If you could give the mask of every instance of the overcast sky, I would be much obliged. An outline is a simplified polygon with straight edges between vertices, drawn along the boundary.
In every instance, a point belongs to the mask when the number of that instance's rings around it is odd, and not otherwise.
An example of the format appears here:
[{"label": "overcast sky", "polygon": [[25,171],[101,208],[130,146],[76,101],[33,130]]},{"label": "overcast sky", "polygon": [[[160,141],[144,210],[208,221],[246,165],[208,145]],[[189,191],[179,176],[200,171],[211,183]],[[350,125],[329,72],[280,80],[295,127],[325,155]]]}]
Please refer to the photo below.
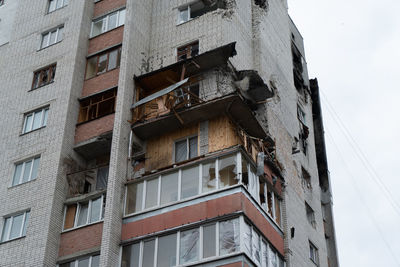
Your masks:
[{"label": "overcast sky", "polygon": [[[400,144],[400,0],[289,0],[289,12],[304,38],[306,50],[306,57],[311,78],[317,77],[323,94],[322,99],[329,166],[333,190],[334,211],[338,249],[341,267],[353,267],[400,266]],[[346,138],[340,122],[344,124],[352,136]],[[358,157],[356,153],[357,147],[352,141],[352,137],[362,150],[362,155]],[[363,165],[361,158],[363,154],[367,159]],[[385,186],[378,187],[379,180],[383,182]],[[335,118],[336,113],[340,119]]]}]

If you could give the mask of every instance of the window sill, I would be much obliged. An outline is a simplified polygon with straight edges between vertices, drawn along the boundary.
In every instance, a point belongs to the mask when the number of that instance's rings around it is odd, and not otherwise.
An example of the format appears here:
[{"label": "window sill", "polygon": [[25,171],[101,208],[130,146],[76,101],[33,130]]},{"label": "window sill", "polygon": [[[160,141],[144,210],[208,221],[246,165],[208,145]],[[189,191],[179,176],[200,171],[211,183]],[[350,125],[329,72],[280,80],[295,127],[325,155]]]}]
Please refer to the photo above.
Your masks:
[{"label": "window sill", "polygon": [[96,118],[92,119],[82,122],[79,122],[75,125],[78,126],[94,121],[110,115],[115,114],[115,110],[114,112],[107,114],[104,115]]},{"label": "window sill", "polygon": [[41,48],[38,49],[37,52],[41,51],[48,48],[58,44],[62,42],[64,40],[61,40],[57,42],[48,46]]},{"label": "window sill", "polygon": [[67,233],[73,231],[87,227],[94,225],[99,224],[104,222],[104,218],[100,220],[95,222],[79,226],[67,229],[61,231],[61,234]]},{"label": "window sill", "polygon": [[65,5],[52,11],[46,13],[45,15],[48,15],[53,13],[64,8],[68,6],[69,5]]},{"label": "window sill", "polygon": [[51,84],[54,83],[54,80],[50,82],[39,86],[35,88],[31,88],[31,89],[27,91],[29,92],[34,91],[41,88]]},{"label": "window sill", "polygon": [[27,184],[31,182],[33,182],[39,177],[36,177],[36,178],[29,181],[14,185],[9,186],[8,188],[9,190],[20,187],[21,186]]},{"label": "window sill", "polygon": [[118,29],[125,26],[123,25],[125,24],[121,25],[117,27],[110,30],[104,32],[95,36],[89,36],[89,41],[103,35]]},{"label": "window sill", "polygon": [[33,132],[38,131],[46,127],[47,126],[42,126],[38,128],[24,133],[21,133],[20,136],[23,136]]},{"label": "window sill", "polygon": [[27,235],[15,238],[1,242],[0,241],[0,245],[8,243],[14,241],[22,239],[26,237],[26,236]]}]

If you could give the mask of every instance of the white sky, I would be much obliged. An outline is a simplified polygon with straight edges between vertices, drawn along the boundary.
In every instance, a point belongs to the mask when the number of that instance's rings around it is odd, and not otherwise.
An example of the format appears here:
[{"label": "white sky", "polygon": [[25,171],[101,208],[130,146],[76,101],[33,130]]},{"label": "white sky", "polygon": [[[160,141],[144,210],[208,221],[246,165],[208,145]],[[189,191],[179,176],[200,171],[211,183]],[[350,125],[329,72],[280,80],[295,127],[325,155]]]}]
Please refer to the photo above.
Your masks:
[{"label": "white sky", "polygon": [[[317,77],[322,92],[326,97],[322,99],[329,166],[333,190],[334,211],[338,249],[341,267],[353,267],[400,266],[400,177],[397,167],[400,167],[400,104],[400,0],[289,0],[289,12],[304,38],[310,78]],[[368,163],[364,166],[334,118],[335,111],[339,117],[367,158]],[[388,193],[378,187],[372,177],[382,180],[392,196],[394,210],[387,197]],[[378,177],[371,174],[365,166],[372,166]],[[333,107],[334,111],[328,109],[329,102]]]}]

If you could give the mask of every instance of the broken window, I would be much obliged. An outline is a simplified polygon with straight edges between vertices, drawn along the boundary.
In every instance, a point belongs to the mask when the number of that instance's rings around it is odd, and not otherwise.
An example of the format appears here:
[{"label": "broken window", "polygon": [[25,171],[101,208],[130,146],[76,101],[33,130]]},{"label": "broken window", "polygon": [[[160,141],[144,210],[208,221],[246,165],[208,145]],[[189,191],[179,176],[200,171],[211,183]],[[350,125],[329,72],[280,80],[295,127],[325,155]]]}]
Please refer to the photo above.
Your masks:
[{"label": "broken window", "polygon": [[302,179],[302,183],[303,189],[306,189],[311,190],[312,188],[311,179],[311,175],[302,167],[301,177]]},{"label": "broken window", "polygon": [[178,162],[190,159],[198,156],[198,140],[197,136],[193,136],[195,137],[186,138],[186,139],[175,142],[175,162]]},{"label": "broken window", "polygon": [[58,27],[57,28],[50,31],[46,32],[42,34],[41,49],[45,48],[51,45],[55,44],[59,42],[63,39],[63,32],[64,26],[62,25]]},{"label": "broken window", "polygon": [[88,121],[102,117],[111,114],[115,112],[115,104],[117,92],[117,88],[113,88],[115,89],[108,90],[102,93],[96,94],[81,100],[80,103],[80,110],[78,123],[80,123]]},{"label": "broken window", "polygon": [[306,115],[302,108],[298,105],[297,106],[297,115],[299,120],[302,124],[306,125]]},{"label": "broken window", "polygon": [[311,226],[312,225],[315,229],[316,225],[315,214],[313,209],[306,203],[305,202],[305,206],[307,219]]},{"label": "broken window", "polygon": [[318,250],[316,246],[310,241],[309,242],[309,247],[310,257],[311,261],[317,265],[319,265],[319,261]]},{"label": "broken window", "polygon": [[198,228],[190,230],[184,231],[180,233],[180,251],[179,255],[180,255],[179,263],[181,264],[194,262],[198,260],[199,258],[199,245],[200,237],[199,230]]},{"label": "broken window", "polygon": [[190,5],[179,8],[178,21],[178,25],[200,16],[206,13],[216,10],[216,9],[224,6],[222,2],[223,1],[211,1],[211,4],[205,4],[204,1],[198,1]]},{"label": "broken window", "polygon": [[40,128],[46,126],[47,122],[49,107],[45,107],[45,108],[40,109],[29,113],[25,115],[24,124],[23,130],[22,133],[26,133]]},{"label": "broken window", "polygon": [[303,63],[303,58],[300,52],[297,48],[293,41],[292,44],[292,56],[293,68],[294,84],[296,88],[299,92],[303,93],[304,88],[303,67],[304,61]]},{"label": "broken window", "polygon": [[130,214],[141,211],[142,210],[143,200],[143,188],[144,183],[143,182],[141,183],[134,184],[130,184],[127,186],[126,195],[127,193],[126,199],[126,203],[125,208],[126,206],[125,214]]},{"label": "broken window", "polygon": [[64,230],[65,230],[97,222],[103,219],[104,212],[104,208],[105,196],[100,196],[100,197],[84,202],[80,202],[66,206],[65,216],[64,221]]},{"label": "broken window", "polygon": [[12,185],[13,186],[31,181],[35,179],[36,179],[38,171],[40,159],[40,156],[33,158],[17,164],[15,166]]},{"label": "broken window", "polygon": [[111,49],[111,50],[105,52],[88,58],[87,62],[85,79],[89,79],[101,74],[119,67],[120,66],[121,50],[121,45],[120,47]]},{"label": "broken window", "polygon": [[215,190],[217,187],[216,175],[215,162],[211,162],[203,164],[202,165],[202,192],[209,192]]},{"label": "broken window", "polygon": [[222,188],[237,184],[238,183],[237,168],[237,161],[236,163],[237,158],[235,154],[232,156],[224,157],[219,159],[218,162],[218,168],[220,181],[219,188]]},{"label": "broken window", "polygon": [[184,60],[190,58],[191,58],[199,54],[199,41],[195,41],[195,42],[182,46],[177,48],[177,57],[178,61]]},{"label": "broken window", "polygon": [[256,262],[258,266],[260,265],[261,261],[261,239],[259,234],[253,229],[252,232],[252,256],[253,258]]},{"label": "broken window", "polygon": [[250,225],[248,223],[244,222],[242,229],[243,233],[240,234],[243,236],[243,244],[242,248],[247,255],[251,256],[252,254],[252,229]]},{"label": "broken window", "polygon": [[56,69],[56,64],[53,64],[42,69],[35,71],[34,74],[32,85],[31,90],[44,86],[53,82],[54,80]]},{"label": "broken window", "polygon": [[234,220],[224,221],[219,223],[219,255],[222,255],[221,256],[233,253],[238,252],[240,248],[240,239],[239,220],[237,219],[232,219]]},{"label": "broken window", "polygon": [[52,12],[65,6],[68,5],[68,0],[49,0],[48,11],[48,13]]},{"label": "broken window", "polygon": [[175,108],[180,108],[183,104],[186,108],[187,107],[193,106],[192,105],[200,102],[199,95],[199,84],[195,84],[188,86],[179,88],[174,91],[175,97]]},{"label": "broken window", "polygon": [[15,239],[21,237],[25,236],[26,234],[27,225],[29,220],[30,211],[26,211],[12,216],[6,217],[4,220],[1,238],[0,242],[3,242]]},{"label": "broken window", "polygon": [[124,25],[125,19],[125,9],[121,9],[121,10],[116,11],[105,16],[97,19],[92,22],[92,25],[90,37],[94,37],[114,29],[120,26]]},{"label": "broken window", "polygon": [[103,190],[107,188],[108,178],[109,170],[109,166],[106,166],[98,168],[97,172],[96,183],[96,190]]}]

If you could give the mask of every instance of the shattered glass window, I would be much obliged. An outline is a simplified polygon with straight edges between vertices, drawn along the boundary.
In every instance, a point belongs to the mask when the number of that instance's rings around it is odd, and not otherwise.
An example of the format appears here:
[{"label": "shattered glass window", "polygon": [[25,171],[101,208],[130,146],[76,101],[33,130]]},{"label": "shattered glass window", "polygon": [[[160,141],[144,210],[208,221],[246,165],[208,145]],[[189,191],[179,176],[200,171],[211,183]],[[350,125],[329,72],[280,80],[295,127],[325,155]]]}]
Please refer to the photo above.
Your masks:
[{"label": "shattered glass window", "polygon": [[239,222],[238,218],[233,220],[225,221],[219,223],[219,251],[221,256],[229,254],[234,253],[240,250],[240,237]]},{"label": "shattered glass window", "polygon": [[179,263],[181,264],[193,262],[198,260],[199,258],[199,229],[197,228],[198,229],[187,230],[189,231],[184,231],[180,233],[180,251],[179,255],[180,255]]}]

